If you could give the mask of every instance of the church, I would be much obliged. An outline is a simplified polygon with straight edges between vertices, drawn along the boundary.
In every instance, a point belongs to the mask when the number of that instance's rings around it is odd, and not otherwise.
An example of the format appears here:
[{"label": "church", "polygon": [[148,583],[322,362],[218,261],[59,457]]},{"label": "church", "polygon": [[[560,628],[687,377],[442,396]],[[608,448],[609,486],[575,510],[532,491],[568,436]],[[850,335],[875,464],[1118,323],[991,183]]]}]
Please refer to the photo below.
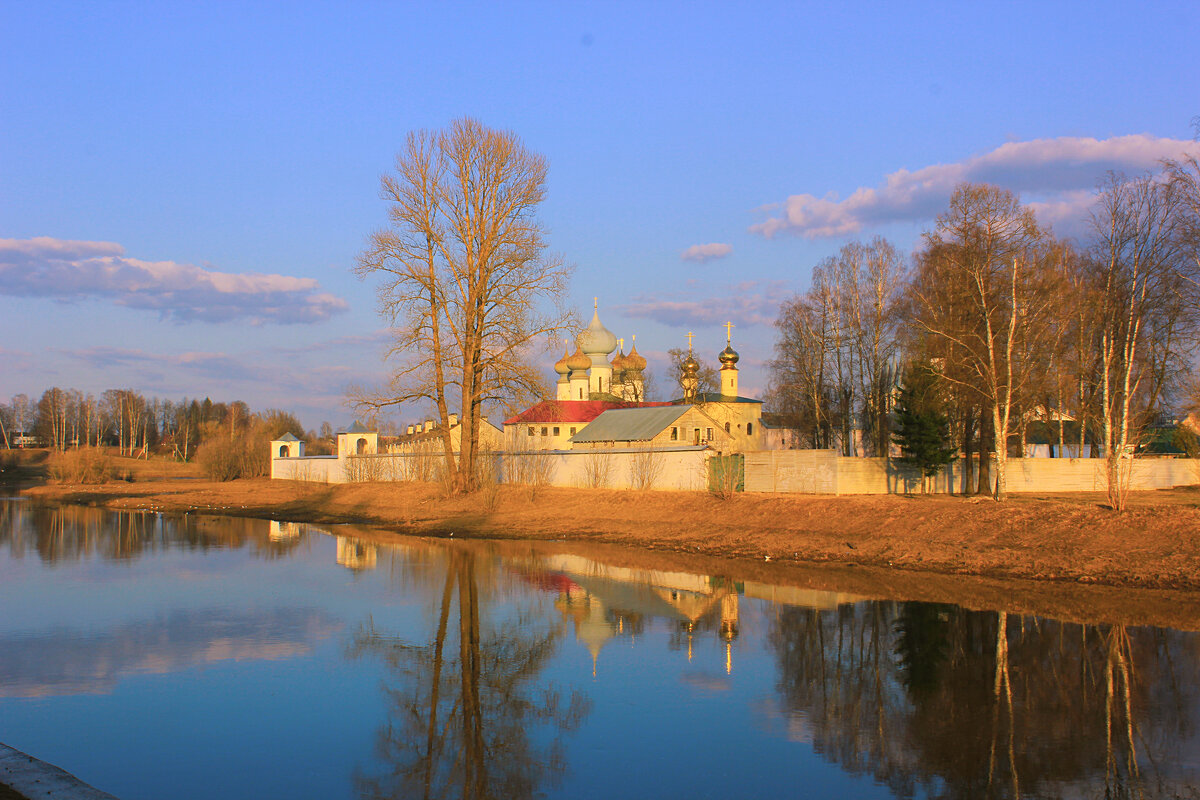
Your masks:
[{"label": "church", "polygon": [[667,402],[648,402],[644,395],[646,359],[638,353],[634,336],[629,354],[624,353],[624,344],[599,319],[598,300],[589,326],[578,337],[574,354],[567,349],[553,367],[558,376],[554,400],[544,400],[504,422],[506,449],[516,451],[614,447],[654,448],[704,445],[727,453],[763,449],[765,441],[761,423],[762,405],[760,400],[738,396],[738,355],[731,345],[732,324],[726,324],[727,345],[719,355],[721,383],[719,392],[700,392],[699,363],[694,356],[689,332],[689,353],[682,365],[679,381],[683,396]]}]

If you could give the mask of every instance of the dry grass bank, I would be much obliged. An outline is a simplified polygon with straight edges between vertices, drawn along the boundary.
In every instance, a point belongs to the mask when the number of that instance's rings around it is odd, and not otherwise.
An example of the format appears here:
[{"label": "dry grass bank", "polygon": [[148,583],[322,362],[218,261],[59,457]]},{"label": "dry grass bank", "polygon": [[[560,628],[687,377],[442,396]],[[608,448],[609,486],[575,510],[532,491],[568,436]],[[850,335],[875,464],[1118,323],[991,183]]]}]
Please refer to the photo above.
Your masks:
[{"label": "dry grass bank", "polygon": [[171,478],[94,486],[45,485],[26,490],[30,497],[42,500],[173,511],[196,511],[320,523],[364,523],[407,534],[468,536],[493,539],[569,540],[749,561],[862,565],[951,574],[1200,590],[1200,492],[1194,489],[1139,493],[1128,511],[1120,515],[1104,507],[1102,495],[1017,496],[1007,503],[953,497],[744,495],[724,501],[702,493],[507,487],[467,497],[447,497],[434,485],[385,483],[321,485],[259,479],[221,483]]}]

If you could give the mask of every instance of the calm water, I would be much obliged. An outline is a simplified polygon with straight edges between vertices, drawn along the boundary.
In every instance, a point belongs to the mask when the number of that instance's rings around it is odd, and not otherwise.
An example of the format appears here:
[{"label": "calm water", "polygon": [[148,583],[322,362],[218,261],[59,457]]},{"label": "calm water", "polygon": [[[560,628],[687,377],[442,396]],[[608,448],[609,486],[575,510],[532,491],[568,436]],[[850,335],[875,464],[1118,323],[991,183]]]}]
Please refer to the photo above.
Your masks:
[{"label": "calm water", "polygon": [[120,798],[628,797],[679,798],[808,797],[1195,797],[1200,783],[1200,636],[1172,629],[1090,626],[940,605],[869,600],[832,592],[738,580],[737,575],[703,575],[640,568],[633,553],[598,561],[568,554],[538,555],[529,547],[462,542],[372,544],[362,531],[194,516],[177,517],[0,501],[0,740],[63,767]]}]

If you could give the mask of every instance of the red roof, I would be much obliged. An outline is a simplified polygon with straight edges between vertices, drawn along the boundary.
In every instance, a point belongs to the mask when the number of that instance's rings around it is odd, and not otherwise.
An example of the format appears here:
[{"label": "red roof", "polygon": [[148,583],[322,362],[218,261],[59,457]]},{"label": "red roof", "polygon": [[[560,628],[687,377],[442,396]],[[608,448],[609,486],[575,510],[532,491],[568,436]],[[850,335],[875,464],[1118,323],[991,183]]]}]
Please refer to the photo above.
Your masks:
[{"label": "red roof", "polygon": [[544,400],[505,421],[505,425],[514,424],[553,422],[564,423],[589,423],[605,411],[613,409],[665,406],[673,405],[669,402],[632,402],[589,400]]}]

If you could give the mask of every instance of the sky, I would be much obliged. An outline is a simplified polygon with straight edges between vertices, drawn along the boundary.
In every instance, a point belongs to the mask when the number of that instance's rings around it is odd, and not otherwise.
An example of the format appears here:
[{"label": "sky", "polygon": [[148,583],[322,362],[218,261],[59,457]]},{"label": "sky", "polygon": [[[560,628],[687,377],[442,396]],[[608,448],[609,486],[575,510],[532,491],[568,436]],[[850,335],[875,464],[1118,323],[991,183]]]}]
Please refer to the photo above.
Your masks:
[{"label": "sky", "polygon": [[[757,396],[766,388],[779,304],[809,285],[812,267],[853,239],[884,235],[910,253],[960,181],[987,181],[1015,191],[1060,235],[1083,238],[1094,188],[1109,169],[1137,175],[1165,159],[1196,152],[1198,3],[548,3],[34,3],[0,0],[0,400],[57,386],[95,392],[120,387],[167,399],[204,396],[293,411],[308,428],[351,421],[345,390],[386,380],[388,331],[377,311],[374,285],[352,271],[368,235],[387,222],[378,186],[409,130],[442,128],[463,115],[514,133],[549,161],[549,192],[539,211],[552,251],[575,266],[568,299],[587,322],[597,297],[602,321],[628,344],[633,333],[660,386],[667,386],[666,353],[694,331],[696,352],[714,363],[731,320],[743,395]],[[415,406],[395,415],[401,425],[425,415]]]}]

